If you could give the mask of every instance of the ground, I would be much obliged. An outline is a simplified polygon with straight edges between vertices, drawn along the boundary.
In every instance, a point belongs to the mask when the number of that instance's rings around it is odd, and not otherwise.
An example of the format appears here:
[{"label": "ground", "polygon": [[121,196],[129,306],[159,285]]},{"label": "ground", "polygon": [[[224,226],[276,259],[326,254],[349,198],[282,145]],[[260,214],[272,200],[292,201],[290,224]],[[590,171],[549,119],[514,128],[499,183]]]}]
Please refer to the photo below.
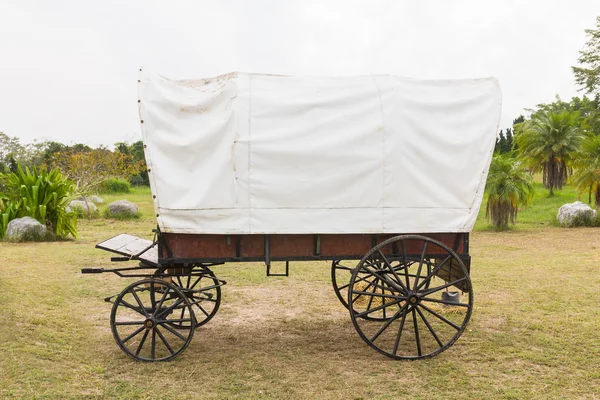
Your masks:
[{"label": "ground", "polygon": [[328,399],[467,398],[565,398],[600,399],[600,228],[568,229],[540,224],[507,232],[476,231],[471,235],[472,275],[475,297],[474,313],[466,332],[449,350],[429,360],[414,362],[395,362],[373,351],[357,336],[349,317],[331,289],[328,263],[292,263],[289,278],[266,277],[264,264],[229,264],[214,268],[217,275],[226,281],[222,308],[211,322],[197,330],[190,346],[173,362],[151,364],[134,362],[117,348],[109,328],[110,305],[103,298],[121,291],[129,281],[110,275],[80,275],[81,267],[110,267],[109,253],[94,249],[94,244],[117,233],[125,232],[150,238],[154,221],[149,192],[140,190],[132,195],[111,196],[109,201],[125,197],[138,203],[144,216],[136,221],[113,221],[102,219],[80,221],[80,238],[75,241],[27,244],[0,243],[0,398],[144,398],[211,399],[238,398]]}]

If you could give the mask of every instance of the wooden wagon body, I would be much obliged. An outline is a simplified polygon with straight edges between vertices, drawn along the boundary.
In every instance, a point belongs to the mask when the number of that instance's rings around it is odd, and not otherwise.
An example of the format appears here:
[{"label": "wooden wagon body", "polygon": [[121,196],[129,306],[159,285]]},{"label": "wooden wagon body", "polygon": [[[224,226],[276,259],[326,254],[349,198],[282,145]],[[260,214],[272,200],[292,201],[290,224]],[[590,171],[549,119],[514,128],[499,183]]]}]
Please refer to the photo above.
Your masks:
[{"label": "wooden wagon body", "polygon": [[112,333],[123,351],[137,360],[152,361],[168,360],[180,354],[190,343],[194,330],[208,322],[218,310],[223,282],[211,269],[224,263],[265,261],[268,275],[283,275],[272,271],[272,262],[284,262],[287,276],[290,263],[313,260],[331,260],[332,283],[337,297],[346,308],[360,337],[375,350],[394,359],[418,359],[434,356],[451,346],[463,332],[471,315],[473,298],[470,277],[469,234],[479,210],[496,135],[500,109],[500,94],[496,80],[416,81],[386,76],[350,78],[298,78],[234,73],[211,79],[177,82],[142,72],[140,79],[140,113],[147,161],[158,225],[154,242],[123,234],[100,243],[97,247],[119,254],[113,261],[139,260],[138,266],[108,269],[83,269],[86,273],[114,272],[122,276],[143,278],[107,300],[114,303],[111,318]]}]

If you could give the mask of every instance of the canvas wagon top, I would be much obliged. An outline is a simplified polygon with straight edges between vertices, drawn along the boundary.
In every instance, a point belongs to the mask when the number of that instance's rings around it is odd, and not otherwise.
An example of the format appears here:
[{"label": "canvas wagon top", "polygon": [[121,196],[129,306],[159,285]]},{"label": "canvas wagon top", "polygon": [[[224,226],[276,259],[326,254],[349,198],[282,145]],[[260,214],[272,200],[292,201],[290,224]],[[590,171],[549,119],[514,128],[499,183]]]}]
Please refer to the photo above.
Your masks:
[{"label": "canvas wagon top", "polygon": [[174,81],[141,71],[139,87],[139,108],[148,169],[158,223],[162,232],[205,234],[407,233],[470,232],[479,210],[500,119],[501,95],[496,79],[437,81],[414,80],[390,76],[333,77],[299,77],[233,73],[209,79]]}]

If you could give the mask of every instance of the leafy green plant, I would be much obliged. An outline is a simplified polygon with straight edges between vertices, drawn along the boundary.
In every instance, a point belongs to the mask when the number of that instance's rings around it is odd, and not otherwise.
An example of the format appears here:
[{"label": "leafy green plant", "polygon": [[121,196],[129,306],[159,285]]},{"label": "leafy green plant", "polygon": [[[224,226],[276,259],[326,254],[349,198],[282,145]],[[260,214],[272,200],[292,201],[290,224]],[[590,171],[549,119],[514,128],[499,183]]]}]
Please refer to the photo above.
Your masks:
[{"label": "leafy green plant", "polygon": [[105,193],[130,193],[131,189],[131,185],[127,180],[114,178],[110,178],[103,183],[102,192]]},{"label": "leafy green plant", "polygon": [[6,198],[0,198],[0,239],[3,239],[6,233],[6,231],[9,222],[18,217],[21,202],[16,203],[12,203]]},{"label": "leafy green plant", "polygon": [[58,168],[50,171],[38,171],[35,167],[31,170],[18,167],[16,173],[9,174],[8,181],[9,190],[17,193],[10,203],[17,208],[15,217],[29,216],[44,224],[58,237],[65,237],[69,235],[77,237],[76,215],[65,210],[74,191],[74,184],[63,175]]},{"label": "leafy green plant", "polygon": [[583,140],[580,154],[576,162],[576,171],[573,177],[573,180],[578,189],[580,195],[587,191],[588,195],[588,203],[591,203],[593,198],[597,209],[600,205],[600,136],[590,136]]},{"label": "leafy green plant", "polygon": [[526,161],[533,172],[541,169],[543,176],[543,183],[550,191],[550,196],[554,196],[554,189],[561,189],[566,182],[572,170],[572,163],[575,155],[579,150],[583,136],[577,124],[579,113],[563,111],[558,113],[551,112],[535,114],[532,119],[521,126],[515,138],[521,160]]},{"label": "leafy green plant", "polygon": [[502,229],[506,229],[509,223],[514,224],[519,210],[519,206],[529,204],[533,195],[533,188],[530,176],[520,164],[508,155],[498,155],[493,158],[491,165],[488,178],[485,189],[487,193],[488,197],[486,208],[486,216],[491,223],[497,228]]}]

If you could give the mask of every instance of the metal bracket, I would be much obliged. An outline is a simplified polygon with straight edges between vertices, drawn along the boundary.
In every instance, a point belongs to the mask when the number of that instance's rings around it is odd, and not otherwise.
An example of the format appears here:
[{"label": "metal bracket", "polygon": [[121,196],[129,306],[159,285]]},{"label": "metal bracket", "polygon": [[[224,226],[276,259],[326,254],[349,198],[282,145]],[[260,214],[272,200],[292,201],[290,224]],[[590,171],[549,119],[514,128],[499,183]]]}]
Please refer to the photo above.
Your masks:
[{"label": "metal bracket", "polygon": [[281,273],[277,274],[275,273],[271,273],[271,264],[266,264],[267,270],[266,269],[267,276],[273,277],[273,276],[277,277],[276,276],[288,277],[289,275],[289,261],[285,261],[285,273]]}]

